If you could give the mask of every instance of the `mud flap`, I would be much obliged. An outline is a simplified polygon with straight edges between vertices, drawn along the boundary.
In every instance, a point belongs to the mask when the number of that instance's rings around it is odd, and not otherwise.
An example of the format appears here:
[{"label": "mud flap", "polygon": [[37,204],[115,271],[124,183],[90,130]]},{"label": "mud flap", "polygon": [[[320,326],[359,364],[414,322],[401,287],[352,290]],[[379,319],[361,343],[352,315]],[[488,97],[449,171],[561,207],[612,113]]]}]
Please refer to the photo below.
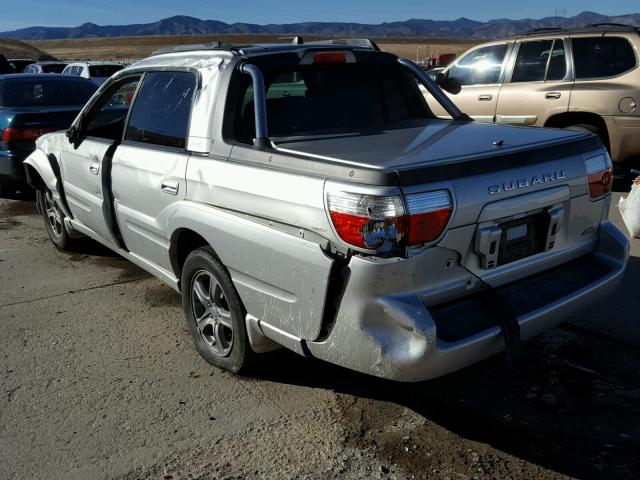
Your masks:
[{"label": "mud flap", "polygon": [[505,344],[506,361],[509,366],[514,366],[521,354],[522,350],[519,324],[517,320],[517,316],[509,304],[492,288],[483,293],[482,298],[486,306],[494,315],[500,325]]}]

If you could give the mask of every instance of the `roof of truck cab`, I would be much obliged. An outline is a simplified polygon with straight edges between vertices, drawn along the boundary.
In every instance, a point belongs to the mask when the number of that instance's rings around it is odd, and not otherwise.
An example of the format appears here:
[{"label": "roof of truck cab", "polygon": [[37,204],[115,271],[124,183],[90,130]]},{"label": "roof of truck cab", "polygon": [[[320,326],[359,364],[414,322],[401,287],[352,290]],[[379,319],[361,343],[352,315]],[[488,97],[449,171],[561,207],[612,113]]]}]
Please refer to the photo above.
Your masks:
[{"label": "roof of truck cab", "polygon": [[151,56],[137,62],[130,67],[140,68],[159,67],[208,68],[218,64],[221,58],[243,57],[248,58],[273,54],[304,52],[310,49],[343,49],[379,51],[378,45],[367,39],[331,39],[324,41],[316,41],[304,43],[286,43],[258,44],[238,46],[220,42],[213,42],[206,44],[182,45],[156,50]]}]

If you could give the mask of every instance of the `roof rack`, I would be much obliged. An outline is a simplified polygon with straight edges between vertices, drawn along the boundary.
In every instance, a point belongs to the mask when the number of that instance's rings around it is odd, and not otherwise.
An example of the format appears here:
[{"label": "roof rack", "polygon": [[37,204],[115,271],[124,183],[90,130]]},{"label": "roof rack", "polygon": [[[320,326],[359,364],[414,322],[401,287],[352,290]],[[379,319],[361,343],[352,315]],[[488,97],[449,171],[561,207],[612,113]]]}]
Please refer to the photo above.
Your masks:
[{"label": "roof rack", "polygon": [[522,33],[521,35],[534,35],[547,32],[552,32],[563,31],[567,30],[567,29],[560,27],[541,27],[543,28],[538,28],[532,29]]},{"label": "roof rack", "polygon": [[631,25],[619,23],[607,22],[604,22],[600,23],[595,23],[586,25],[587,29],[589,27],[604,27],[608,26],[615,27],[619,27],[636,29],[639,28],[632,25]]},{"label": "roof rack", "polygon": [[257,44],[239,47],[225,42],[214,42],[197,44],[179,45],[172,47],[163,48],[152,52],[151,56],[172,53],[176,53],[203,50],[215,50],[230,51],[241,54],[252,53],[268,50],[277,51],[284,51],[296,49],[299,46],[322,47],[322,46],[347,47],[361,48],[379,51],[381,50],[376,43],[371,40],[362,38],[358,39],[332,39],[308,42],[305,43],[300,35],[293,37],[283,37],[287,39],[291,38],[293,42],[289,43]]},{"label": "roof rack", "polygon": [[234,48],[233,45],[223,42],[208,42],[210,43],[190,44],[180,45],[159,49],[152,52],[152,56],[170,53],[174,53],[194,51],[199,50],[230,50]]}]

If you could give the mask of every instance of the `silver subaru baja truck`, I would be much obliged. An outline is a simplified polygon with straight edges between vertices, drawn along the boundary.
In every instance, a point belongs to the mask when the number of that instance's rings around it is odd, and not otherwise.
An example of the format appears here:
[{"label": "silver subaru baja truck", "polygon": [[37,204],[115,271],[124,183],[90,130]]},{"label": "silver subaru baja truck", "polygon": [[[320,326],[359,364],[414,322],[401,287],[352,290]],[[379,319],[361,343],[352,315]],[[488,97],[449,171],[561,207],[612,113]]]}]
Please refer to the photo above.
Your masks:
[{"label": "silver subaru baja truck", "polygon": [[[218,44],[184,47],[158,53],[113,75],[95,94],[66,132],[43,135],[25,166],[51,241],[62,250],[80,236],[89,236],[153,274],[181,293],[185,317],[197,350],[208,362],[234,372],[244,372],[260,353],[282,347],[371,375],[402,381],[420,381],[455,371],[505,349],[514,352],[520,340],[537,335],[611,290],[622,276],[630,249],[626,237],[608,221],[612,164],[598,137],[582,132],[479,124],[470,120],[411,62],[380,51],[372,42],[355,40],[302,43],[240,47]],[[421,85],[449,112],[451,120],[438,119],[427,106]]]}]

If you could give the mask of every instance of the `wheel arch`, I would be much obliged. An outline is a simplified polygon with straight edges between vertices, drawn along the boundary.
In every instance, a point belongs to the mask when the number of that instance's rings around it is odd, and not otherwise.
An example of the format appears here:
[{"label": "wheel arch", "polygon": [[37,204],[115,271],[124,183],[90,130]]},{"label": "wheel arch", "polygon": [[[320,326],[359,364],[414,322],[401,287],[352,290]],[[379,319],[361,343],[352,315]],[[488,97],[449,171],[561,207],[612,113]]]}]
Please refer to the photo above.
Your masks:
[{"label": "wheel arch", "polygon": [[609,149],[610,147],[610,139],[608,129],[605,121],[602,116],[596,113],[583,111],[578,111],[574,112],[565,112],[554,115],[547,119],[543,127],[564,128],[572,125],[585,124],[592,125],[598,128],[601,133],[600,137],[604,145]]},{"label": "wheel arch", "polygon": [[38,149],[31,153],[24,162],[24,165],[28,183],[33,188],[40,191],[46,187],[52,191],[57,191],[57,178],[53,170],[49,156],[43,151]]},{"label": "wheel arch", "polygon": [[170,242],[169,253],[172,269],[178,280],[178,285],[180,288],[180,280],[184,263],[189,253],[198,248],[205,246],[209,246],[213,250],[216,257],[215,250],[211,244],[199,233],[191,229],[182,227],[175,230],[170,237]]}]

